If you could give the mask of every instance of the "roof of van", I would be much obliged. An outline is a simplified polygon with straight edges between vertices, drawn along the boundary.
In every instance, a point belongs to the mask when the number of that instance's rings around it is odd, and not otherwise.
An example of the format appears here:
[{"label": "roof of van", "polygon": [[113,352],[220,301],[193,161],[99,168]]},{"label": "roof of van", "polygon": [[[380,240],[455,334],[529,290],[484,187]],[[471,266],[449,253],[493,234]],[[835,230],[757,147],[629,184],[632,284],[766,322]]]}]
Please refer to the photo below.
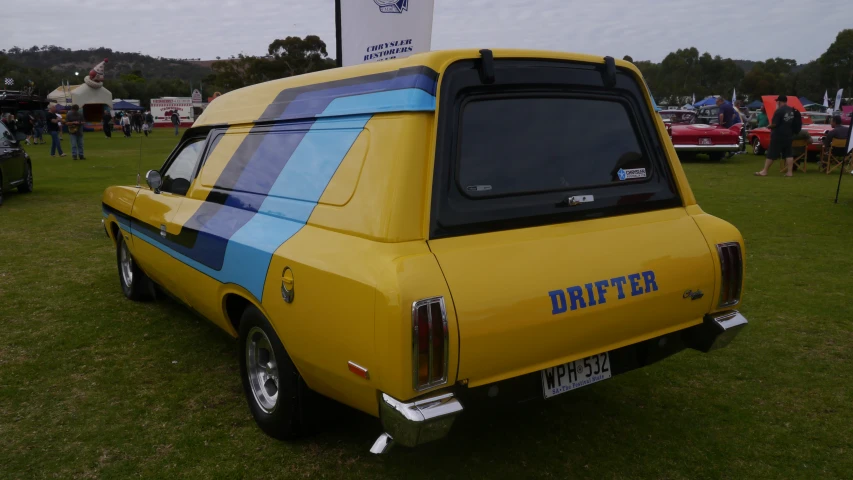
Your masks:
[{"label": "roof of van", "polygon": [[[434,111],[438,76],[448,65],[459,60],[481,57],[478,49],[427,52],[400,59],[327,70],[271,81],[239,89],[218,97],[212,101],[195,123],[194,127],[221,124],[245,124],[260,121],[283,120],[407,111]],[[497,49],[492,51],[495,58],[538,58],[603,63],[605,57],[548,51]],[[617,66],[631,69],[639,75],[639,71],[630,63],[616,59]]]}]

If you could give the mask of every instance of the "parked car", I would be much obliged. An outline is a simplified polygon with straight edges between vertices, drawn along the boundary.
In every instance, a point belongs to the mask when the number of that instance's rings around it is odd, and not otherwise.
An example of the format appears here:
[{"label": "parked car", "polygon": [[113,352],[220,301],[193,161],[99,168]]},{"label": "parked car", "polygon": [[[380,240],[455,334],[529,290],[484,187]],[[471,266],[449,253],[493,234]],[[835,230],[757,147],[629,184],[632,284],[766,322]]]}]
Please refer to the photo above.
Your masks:
[{"label": "parked car", "polygon": [[19,142],[11,133],[1,121],[0,124],[0,205],[3,204],[4,195],[13,188],[17,188],[18,192],[25,193],[33,192],[33,178],[31,161],[29,156],[22,147]]},{"label": "parked car", "polygon": [[743,239],[735,227],[700,210],[636,66],[611,58],[524,50],[435,51],[395,60],[280,79],[230,92],[212,103],[185,134],[159,170],[146,173],[148,187],[114,186],[103,192],[104,229],[116,248],[119,284],[126,298],[142,300],[163,289],[238,339],[240,372],[250,411],[263,432],[280,439],[294,438],[305,429],[304,396],[311,390],[379,418],[385,430],[370,451],[383,453],[394,443],[413,446],[446,436],[456,416],[494,399],[547,399],[655,362],[688,348],[706,352],[725,345],[748,323],[735,309],[741,302]]},{"label": "parked car", "polygon": [[[825,134],[830,128],[829,123],[830,117],[828,114],[817,112],[807,112],[799,102],[799,101],[789,96],[788,105],[801,112],[802,120],[802,129],[811,135],[811,142],[807,147],[810,159],[815,160],[819,155],[822,148],[822,141]],[[771,130],[767,127],[753,129],[748,131],[747,136],[747,140],[756,155],[763,155],[769,147],[770,142]],[[776,110],[775,96],[764,96],[763,99],[768,116],[771,120]]]},{"label": "parked car", "polygon": [[711,125],[699,123],[700,119],[696,112],[688,110],[664,110],[659,113],[664,121],[675,149],[681,157],[703,153],[707,154],[711,160],[721,160],[726,153],[733,153],[741,150],[741,132],[742,124],[736,125],[729,129],[717,125]]}]

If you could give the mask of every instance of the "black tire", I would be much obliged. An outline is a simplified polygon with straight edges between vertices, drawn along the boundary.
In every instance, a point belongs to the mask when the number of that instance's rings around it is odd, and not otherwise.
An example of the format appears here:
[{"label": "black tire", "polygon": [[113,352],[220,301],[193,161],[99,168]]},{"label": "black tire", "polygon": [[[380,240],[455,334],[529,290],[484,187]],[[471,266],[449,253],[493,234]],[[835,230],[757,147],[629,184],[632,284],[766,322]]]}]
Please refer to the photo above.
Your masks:
[{"label": "black tire", "polygon": [[[304,414],[305,399],[309,391],[270,323],[256,307],[250,305],[242,315],[239,327],[239,349],[240,371],[244,392],[251,412],[257,424],[267,435],[280,440],[291,440],[301,436],[306,432]],[[274,388],[275,400],[269,398]]]},{"label": "black tire", "polygon": [[756,155],[762,155],[765,153],[765,149],[761,147],[760,142],[760,141],[757,136],[755,138],[754,136],[752,143],[753,149],[753,153]]},{"label": "black tire", "polygon": [[[138,267],[125,243],[123,235],[119,232],[116,237],[116,249],[118,273],[119,280],[122,291],[127,298],[134,301],[146,301],[151,300],[154,296],[152,283],[145,273]],[[127,267],[129,271],[124,271],[123,260],[128,262]]]},{"label": "black tire", "polygon": [[23,193],[31,193],[33,190],[33,180],[32,167],[30,162],[26,162],[26,175],[25,177],[26,181],[22,185],[18,186],[18,192]]}]

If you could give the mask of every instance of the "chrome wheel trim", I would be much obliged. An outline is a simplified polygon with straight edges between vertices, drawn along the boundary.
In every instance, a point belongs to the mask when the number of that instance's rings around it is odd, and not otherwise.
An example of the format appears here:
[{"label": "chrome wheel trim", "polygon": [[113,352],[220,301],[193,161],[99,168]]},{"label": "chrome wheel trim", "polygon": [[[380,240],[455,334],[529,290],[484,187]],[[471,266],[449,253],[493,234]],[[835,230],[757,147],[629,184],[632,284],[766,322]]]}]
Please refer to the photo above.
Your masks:
[{"label": "chrome wheel trim", "polygon": [[278,367],[270,340],[264,331],[258,327],[253,327],[249,332],[246,339],[246,373],[248,377],[249,385],[256,403],[265,413],[270,414],[274,412],[277,406],[280,382],[279,377]]},{"label": "chrome wheel trim", "polygon": [[133,261],[130,253],[126,245],[126,242],[122,241],[120,252],[120,267],[122,280],[127,287],[131,287],[133,280]]}]

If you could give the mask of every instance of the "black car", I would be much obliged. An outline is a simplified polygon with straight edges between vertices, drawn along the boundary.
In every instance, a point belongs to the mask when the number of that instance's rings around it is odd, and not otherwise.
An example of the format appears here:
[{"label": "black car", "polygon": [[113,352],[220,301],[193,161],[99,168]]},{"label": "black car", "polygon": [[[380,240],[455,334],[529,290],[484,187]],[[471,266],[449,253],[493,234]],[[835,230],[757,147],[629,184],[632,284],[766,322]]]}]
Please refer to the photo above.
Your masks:
[{"label": "black car", "polygon": [[28,193],[32,191],[33,187],[33,179],[31,162],[28,154],[24,151],[19,142],[12,134],[2,122],[0,122],[0,205],[2,205],[4,194],[16,186],[20,193]]}]

